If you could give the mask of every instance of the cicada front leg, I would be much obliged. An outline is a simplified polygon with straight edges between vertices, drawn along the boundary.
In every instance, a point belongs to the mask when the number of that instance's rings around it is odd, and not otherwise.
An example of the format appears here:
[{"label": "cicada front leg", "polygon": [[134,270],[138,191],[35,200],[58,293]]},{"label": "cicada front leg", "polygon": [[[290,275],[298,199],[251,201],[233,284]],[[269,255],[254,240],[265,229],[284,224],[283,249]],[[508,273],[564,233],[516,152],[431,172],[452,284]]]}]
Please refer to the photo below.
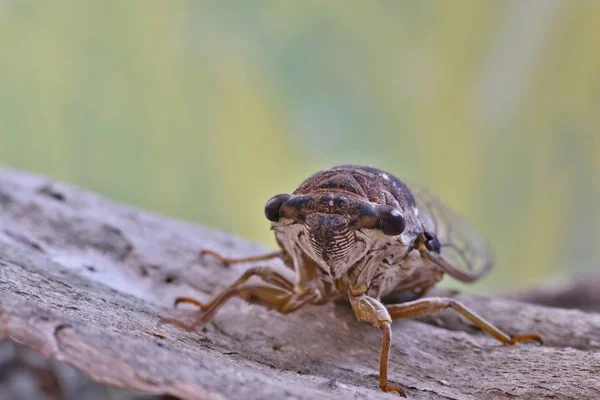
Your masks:
[{"label": "cicada front leg", "polygon": [[349,299],[356,317],[359,321],[368,322],[379,328],[382,333],[382,337],[380,357],[379,388],[385,392],[392,392],[406,398],[406,392],[399,386],[389,384],[388,379],[388,372],[389,356],[392,336],[391,325],[392,319],[386,308],[382,303],[375,299],[366,295],[362,290],[357,291],[352,288],[349,291]]}]

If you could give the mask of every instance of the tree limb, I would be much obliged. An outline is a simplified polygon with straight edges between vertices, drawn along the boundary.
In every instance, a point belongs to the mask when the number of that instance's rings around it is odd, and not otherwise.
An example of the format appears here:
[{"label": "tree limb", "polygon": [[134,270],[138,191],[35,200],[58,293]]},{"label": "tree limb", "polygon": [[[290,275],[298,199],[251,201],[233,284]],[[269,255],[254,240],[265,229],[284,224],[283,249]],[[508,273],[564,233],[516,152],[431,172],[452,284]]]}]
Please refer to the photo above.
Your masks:
[{"label": "tree limb", "polygon": [[530,290],[510,296],[511,298],[536,304],[569,309],[577,309],[585,311],[600,312],[600,278],[596,277],[586,277],[575,279],[569,279],[562,281],[549,283],[537,288],[533,288]]},{"label": "tree limb", "polygon": [[[0,339],[9,338],[75,367],[98,382],[147,393],[168,394],[185,399],[289,398],[306,399],[393,399],[377,389],[379,330],[357,322],[347,304],[336,304],[305,308],[287,317],[235,300],[223,309],[212,323],[198,333],[189,333],[170,325],[157,326],[160,317],[175,316],[191,320],[196,310],[172,308],[174,297],[185,295],[205,300],[236,278],[244,266],[225,268],[198,257],[199,249],[209,248],[234,256],[261,253],[265,249],[229,234],[127,208],[81,190],[31,175],[10,170],[0,170]],[[523,344],[513,347],[503,346],[448,312],[434,324],[409,320],[395,322],[389,379],[404,386],[412,399],[550,398],[581,399],[600,398],[600,314],[532,305],[498,298],[477,297],[463,294],[456,297],[512,335],[535,330],[544,336],[545,345]]]}]

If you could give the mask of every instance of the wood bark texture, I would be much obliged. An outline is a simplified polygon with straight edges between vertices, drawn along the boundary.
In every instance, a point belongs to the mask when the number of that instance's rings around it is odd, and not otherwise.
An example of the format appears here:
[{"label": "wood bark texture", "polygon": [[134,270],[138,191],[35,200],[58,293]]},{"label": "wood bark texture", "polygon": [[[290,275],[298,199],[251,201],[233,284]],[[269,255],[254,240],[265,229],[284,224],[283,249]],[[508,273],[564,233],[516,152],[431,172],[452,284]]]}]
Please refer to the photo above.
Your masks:
[{"label": "wood bark texture", "polygon": [[[263,253],[264,247],[233,235],[126,207],[85,191],[41,177],[8,169],[0,169],[0,340],[8,338],[76,368],[97,382],[150,394],[166,394],[185,399],[391,399],[396,395],[379,392],[377,386],[380,333],[377,328],[356,321],[348,304],[307,307],[287,317],[234,299],[200,332],[186,332],[175,326],[158,324],[161,317],[179,317],[190,322],[198,311],[190,307],[173,308],[175,296],[190,296],[206,301],[239,276],[247,265],[226,268],[209,259],[199,258],[200,249],[213,249],[231,257]],[[394,321],[390,368],[390,380],[403,386],[411,399],[600,399],[600,313],[535,305],[506,299],[458,294],[454,296],[510,334],[537,332],[544,336],[545,345],[527,344],[504,346],[448,311],[433,319]],[[277,260],[268,264],[285,271]]]}]

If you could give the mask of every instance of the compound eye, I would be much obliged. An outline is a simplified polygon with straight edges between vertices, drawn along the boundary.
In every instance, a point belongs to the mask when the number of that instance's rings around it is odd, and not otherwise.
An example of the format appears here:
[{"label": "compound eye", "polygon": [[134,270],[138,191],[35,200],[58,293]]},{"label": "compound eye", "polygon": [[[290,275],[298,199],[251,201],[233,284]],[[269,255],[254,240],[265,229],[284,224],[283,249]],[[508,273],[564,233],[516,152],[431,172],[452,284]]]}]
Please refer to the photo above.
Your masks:
[{"label": "compound eye", "polygon": [[402,213],[398,210],[390,206],[386,205],[379,205],[375,207],[380,219],[382,230],[384,234],[391,236],[396,236],[401,234],[404,230],[406,226],[405,220]]},{"label": "compound eye", "polygon": [[267,219],[273,222],[278,222],[280,217],[280,209],[282,204],[288,200],[291,196],[287,194],[280,194],[273,197],[266,203],[265,208],[265,215]]}]

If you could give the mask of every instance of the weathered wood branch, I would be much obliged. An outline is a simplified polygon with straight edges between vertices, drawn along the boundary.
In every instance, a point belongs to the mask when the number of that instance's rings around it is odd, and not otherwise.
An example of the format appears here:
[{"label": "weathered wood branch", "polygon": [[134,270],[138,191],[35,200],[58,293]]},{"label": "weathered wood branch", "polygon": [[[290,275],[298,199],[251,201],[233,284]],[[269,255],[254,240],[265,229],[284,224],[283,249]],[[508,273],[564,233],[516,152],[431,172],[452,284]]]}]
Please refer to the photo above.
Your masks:
[{"label": "weathered wood branch", "polygon": [[[380,335],[376,328],[356,322],[350,309],[344,304],[309,307],[287,317],[234,300],[219,313],[215,321],[198,333],[189,333],[170,325],[157,326],[160,317],[175,316],[192,319],[195,309],[173,310],[173,298],[188,294],[204,301],[239,275],[244,266],[225,268],[198,257],[199,249],[211,248],[232,256],[262,252],[264,248],[231,235],[128,208],[78,189],[24,173],[0,169],[0,339],[9,338],[77,368],[98,382],[148,393],[173,395],[184,399],[265,398],[334,399],[394,398],[376,389]],[[465,303],[510,333],[537,331],[545,337],[546,345],[524,344],[512,347],[503,346],[448,312],[439,319],[443,325],[408,320],[395,322],[390,374],[391,380],[405,386],[411,399],[551,398],[582,399],[600,398],[600,314],[538,306],[501,299],[456,295]]]},{"label": "weathered wood branch", "polygon": [[536,304],[562,308],[571,309],[576,309],[593,312],[600,312],[600,277],[590,277],[581,278],[549,283],[537,288],[532,288],[531,290],[516,294],[511,295],[510,298],[516,299]]}]

